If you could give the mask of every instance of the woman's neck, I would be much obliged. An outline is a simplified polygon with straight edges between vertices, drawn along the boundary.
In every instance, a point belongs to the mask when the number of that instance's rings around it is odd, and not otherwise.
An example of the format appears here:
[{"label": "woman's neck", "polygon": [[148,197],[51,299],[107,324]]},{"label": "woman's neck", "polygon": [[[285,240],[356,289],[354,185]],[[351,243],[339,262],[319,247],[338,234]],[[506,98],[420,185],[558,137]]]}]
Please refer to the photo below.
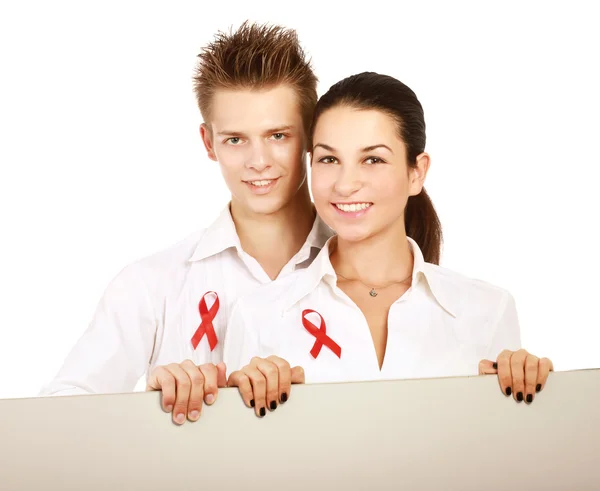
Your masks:
[{"label": "woman's neck", "polygon": [[404,281],[412,275],[414,260],[403,225],[398,231],[391,228],[386,231],[358,242],[346,241],[338,236],[335,240],[331,257],[331,262],[336,273],[346,279],[359,281],[364,284],[371,286],[382,286],[392,283]]}]

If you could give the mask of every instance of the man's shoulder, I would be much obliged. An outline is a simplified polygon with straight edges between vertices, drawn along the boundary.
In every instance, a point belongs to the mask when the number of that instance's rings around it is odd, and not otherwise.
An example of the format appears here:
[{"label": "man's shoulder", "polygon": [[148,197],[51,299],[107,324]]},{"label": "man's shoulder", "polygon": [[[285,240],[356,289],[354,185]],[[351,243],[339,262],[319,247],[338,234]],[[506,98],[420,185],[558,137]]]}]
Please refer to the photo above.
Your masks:
[{"label": "man's shoulder", "polygon": [[172,278],[181,272],[185,272],[188,266],[189,260],[197,246],[207,229],[203,228],[189,234],[184,238],[152,253],[140,257],[126,264],[118,273],[113,281],[117,281],[131,283],[137,282],[150,283],[154,283],[161,278]]}]

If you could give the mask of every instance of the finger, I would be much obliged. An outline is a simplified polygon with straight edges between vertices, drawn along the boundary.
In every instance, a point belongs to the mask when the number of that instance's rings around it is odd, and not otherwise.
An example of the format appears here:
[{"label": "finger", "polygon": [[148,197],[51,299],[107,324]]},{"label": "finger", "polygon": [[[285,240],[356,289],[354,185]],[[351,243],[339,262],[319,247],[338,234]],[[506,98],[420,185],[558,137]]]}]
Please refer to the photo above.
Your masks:
[{"label": "finger", "polygon": [[536,392],[540,392],[545,386],[550,372],[554,370],[552,362],[547,358],[540,358],[538,365],[538,377],[536,387]]},{"label": "finger", "polygon": [[279,383],[277,397],[277,401],[280,401],[282,403],[286,402],[290,394],[291,390],[291,368],[289,363],[285,360],[279,357],[275,356],[271,356],[266,359],[275,364],[278,370],[278,377]]},{"label": "finger", "polygon": [[186,414],[191,421],[196,421],[200,416],[202,408],[204,385],[204,376],[197,366],[190,360],[186,360],[179,365],[185,372],[190,381],[189,398],[187,403]]},{"label": "finger", "polygon": [[497,361],[498,378],[501,388],[502,392],[508,396],[512,395],[512,377],[510,361],[512,356],[513,352],[508,350],[504,350],[499,354]]},{"label": "finger", "polygon": [[173,412],[173,421],[177,424],[183,424],[187,416],[187,411],[191,388],[191,381],[185,370],[179,364],[171,364],[166,367],[168,371],[172,374],[176,382],[176,397]]},{"label": "finger", "polygon": [[497,367],[497,363],[490,360],[484,359],[479,362],[478,370],[479,374],[479,375],[490,374],[495,374],[498,372]]},{"label": "finger", "polygon": [[305,375],[304,370],[303,368],[299,366],[294,366],[296,367],[291,368],[291,383],[294,384],[304,384],[305,382]]},{"label": "finger", "polygon": [[167,369],[163,366],[159,366],[152,372],[147,385],[146,390],[162,390],[162,407],[164,411],[171,412],[175,403],[176,387],[175,379]]},{"label": "finger", "polygon": [[255,402],[253,392],[252,385],[248,376],[242,371],[236,371],[231,374],[228,381],[228,387],[238,387],[241,396],[243,400],[247,407],[255,407]]},{"label": "finger", "polygon": [[217,375],[217,386],[220,388],[227,387],[227,385],[226,366],[224,362],[221,362],[216,365],[218,374]]},{"label": "finger", "polygon": [[530,403],[533,401],[538,377],[538,368],[539,358],[533,355],[527,355],[525,362],[525,402]]},{"label": "finger", "polygon": [[516,401],[520,402],[524,400],[525,382],[525,362],[528,355],[529,355],[526,350],[521,349],[513,353],[510,364],[511,366],[513,390],[513,395]]},{"label": "finger", "polygon": [[266,401],[267,405],[271,411],[275,410],[277,408],[279,397],[279,369],[274,363],[266,359],[258,359],[256,362],[256,368],[262,373],[266,380]]},{"label": "finger", "polygon": [[252,398],[255,402],[255,412],[257,416],[264,417],[266,413],[266,405],[267,382],[265,377],[261,371],[255,366],[250,365],[242,369],[245,375],[249,378],[252,388],[253,397]]},{"label": "finger", "polygon": [[211,363],[200,365],[199,369],[204,377],[204,400],[208,405],[212,405],[216,400],[218,393],[217,381],[218,375],[218,371],[216,366]]}]

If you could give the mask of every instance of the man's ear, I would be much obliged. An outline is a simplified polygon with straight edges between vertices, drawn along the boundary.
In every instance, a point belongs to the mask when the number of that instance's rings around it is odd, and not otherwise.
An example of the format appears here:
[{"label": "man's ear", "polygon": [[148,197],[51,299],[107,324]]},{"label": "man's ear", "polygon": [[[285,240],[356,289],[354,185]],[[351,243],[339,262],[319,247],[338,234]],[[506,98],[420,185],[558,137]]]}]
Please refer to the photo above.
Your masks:
[{"label": "man's ear", "polygon": [[213,161],[217,161],[217,158],[215,152],[214,153],[213,137],[211,128],[205,123],[200,124],[200,133],[202,140],[207,152],[208,157]]}]

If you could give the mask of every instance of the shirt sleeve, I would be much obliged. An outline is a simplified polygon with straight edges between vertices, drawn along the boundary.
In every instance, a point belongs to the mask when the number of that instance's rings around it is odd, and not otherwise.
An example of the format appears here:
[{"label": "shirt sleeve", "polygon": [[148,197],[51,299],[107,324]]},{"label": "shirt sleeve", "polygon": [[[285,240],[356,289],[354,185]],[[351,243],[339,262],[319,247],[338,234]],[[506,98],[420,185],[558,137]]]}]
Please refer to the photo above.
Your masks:
[{"label": "shirt sleeve", "polygon": [[259,356],[259,352],[260,346],[258,332],[252,329],[251,325],[246,322],[244,314],[246,310],[244,301],[240,300],[235,303],[228,321],[226,334],[224,342],[224,362],[226,366],[227,374],[227,378],[233,372],[238,370],[250,363],[251,359],[255,356]]},{"label": "shirt sleeve", "polygon": [[515,301],[513,296],[507,292],[504,297],[501,303],[498,315],[495,324],[494,332],[488,353],[487,359],[495,361],[500,353],[504,350],[516,351],[521,349],[521,337],[519,321]]},{"label": "shirt sleeve", "polygon": [[68,355],[62,366],[54,378],[41,389],[39,396],[133,392],[137,383],[148,368],[154,347],[157,325],[148,284],[145,280],[141,266],[137,264],[132,264],[123,269],[109,284],[100,301],[90,324]]}]

